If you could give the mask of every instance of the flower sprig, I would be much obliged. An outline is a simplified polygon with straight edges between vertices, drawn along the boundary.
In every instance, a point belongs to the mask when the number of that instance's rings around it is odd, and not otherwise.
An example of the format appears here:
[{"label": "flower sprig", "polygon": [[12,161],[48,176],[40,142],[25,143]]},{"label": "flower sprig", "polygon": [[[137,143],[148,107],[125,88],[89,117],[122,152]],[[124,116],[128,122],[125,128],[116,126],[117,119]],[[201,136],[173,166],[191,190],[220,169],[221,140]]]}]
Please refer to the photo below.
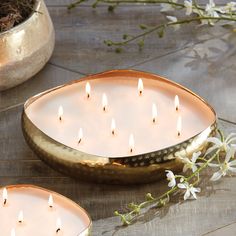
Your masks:
[{"label": "flower sprig", "polygon": [[168,186],[169,188],[166,192],[159,196],[155,197],[150,193],[147,193],[145,197],[145,201],[138,204],[134,203],[130,203],[128,206],[129,211],[123,214],[117,211],[114,212],[115,215],[120,217],[123,225],[129,225],[131,224],[152,207],[161,208],[170,202],[172,196],[177,193],[183,194],[183,200],[192,199],[197,199],[197,195],[201,190],[198,186],[200,179],[200,174],[204,169],[209,168],[217,168],[217,170],[210,179],[212,181],[218,181],[221,177],[236,171],[236,161],[235,157],[236,145],[234,142],[236,141],[236,134],[234,133],[225,138],[222,132],[218,130],[220,138],[212,137],[214,138],[208,138],[206,142],[212,145],[206,150],[205,154],[200,153],[202,152],[193,153],[192,158],[184,157],[180,156],[179,158],[184,164],[183,168],[183,172],[191,171],[190,175],[176,175],[170,170],[166,170],[166,175],[168,182]]},{"label": "flower sprig", "polygon": [[[231,23],[236,21],[236,2],[229,2],[223,6],[216,6],[213,0],[209,0],[209,2],[204,6],[198,4],[196,0],[183,0],[182,2],[178,2],[178,0],[96,0],[92,5],[95,9],[98,4],[102,3],[108,4],[108,10],[113,11],[118,5],[131,3],[136,4],[157,4],[161,7],[160,11],[169,13],[175,11],[185,11],[185,16],[178,18],[173,15],[167,15],[166,18],[167,20],[163,23],[158,24],[154,26],[149,26],[142,24],[138,25],[142,32],[135,35],[123,34],[122,40],[118,41],[108,40],[103,41],[108,47],[112,46],[116,47],[116,52],[122,52],[122,47],[134,41],[136,42],[140,50],[144,47],[146,36],[155,33],[161,38],[164,36],[166,29],[171,27],[177,30],[180,28],[180,25],[188,24],[192,22],[198,22],[202,25],[210,25],[212,26],[220,21]],[[79,0],[72,3],[68,6],[68,10],[74,8],[84,2],[89,0]]]}]

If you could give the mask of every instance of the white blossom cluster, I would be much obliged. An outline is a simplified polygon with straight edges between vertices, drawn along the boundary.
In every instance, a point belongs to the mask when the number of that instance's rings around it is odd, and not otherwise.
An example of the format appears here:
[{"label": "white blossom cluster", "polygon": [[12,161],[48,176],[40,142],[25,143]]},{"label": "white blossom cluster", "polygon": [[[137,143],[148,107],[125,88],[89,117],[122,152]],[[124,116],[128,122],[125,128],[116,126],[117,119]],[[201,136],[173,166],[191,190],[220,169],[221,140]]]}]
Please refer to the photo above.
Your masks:
[{"label": "white blossom cluster", "polygon": [[[215,2],[213,0],[209,0],[209,3],[206,4],[204,8],[198,5],[194,4],[192,0],[184,0],[185,15],[189,16],[192,14],[195,14],[200,17],[201,24],[209,24],[213,25],[215,20],[211,19],[203,19],[206,18],[215,18],[216,21],[218,19],[216,18],[225,17],[223,16],[229,17],[233,16],[236,12],[236,2],[230,1],[232,2],[228,2],[225,6],[216,6]],[[172,11],[176,9],[176,5],[178,2],[178,0],[169,0],[168,3],[161,3],[161,12],[168,12]],[[167,16],[167,18],[171,23],[175,23],[179,21],[178,20],[177,17],[173,16]],[[174,25],[175,30],[179,28],[176,23],[176,25]]]},{"label": "white blossom cluster", "polygon": [[[190,170],[194,174],[195,172],[197,177],[199,177],[200,168],[202,171],[204,162],[203,161],[207,162],[207,167],[213,168],[217,168],[217,170],[210,179],[212,181],[217,181],[222,177],[233,172],[236,173],[236,157],[235,159],[236,145],[234,143],[236,140],[236,133],[231,134],[223,141],[215,137],[207,138],[207,142],[213,145],[209,148],[203,156],[200,151],[196,153],[193,153],[191,160],[187,157],[178,157],[184,165],[183,172]],[[176,175],[170,170],[166,170],[166,175],[168,182],[168,187],[173,188],[177,186],[180,190],[185,191],[184,196],[184,200],[191,199],[197,199],[196,193],[200,193],[201,189],[188,182],[188,177],[181,175]],[[206,157],[210,154],[217,152],[221,153],[223,152],[225,157],[222,161],[218,155],[217,161],[213,161],[208,163]],[[178,181],[179,178],[179,183],[177,183]]]}]

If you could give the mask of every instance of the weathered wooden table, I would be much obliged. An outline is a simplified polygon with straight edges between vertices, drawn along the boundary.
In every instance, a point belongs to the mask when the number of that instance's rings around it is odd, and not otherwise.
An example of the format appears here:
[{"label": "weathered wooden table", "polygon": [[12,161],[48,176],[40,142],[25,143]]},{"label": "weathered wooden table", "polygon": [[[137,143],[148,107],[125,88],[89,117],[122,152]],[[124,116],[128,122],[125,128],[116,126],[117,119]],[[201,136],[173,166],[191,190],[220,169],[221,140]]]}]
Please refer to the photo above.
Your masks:
[{"label": "weathered wooden table", "polygon": [[125,228],[116,227],[120,224],[119,219],[113,216],[113,210],[122,209],[126,203],[133,201],[142,201],[146,192],[151,192],[155,195],[162,193],[166,188],[166,180],[155,183],[137,186],[111,186],[80,182],[69,178],[53,170],[39,160],[26,144],[22,135],[20,121],[22,106],[26,99],[31,96],[47,89],[81,77],[85,75],[115,68],[132,68],[156,73],[165,76],[186,86],[206,99],[217,111],[219,118],[219,126],[227,133],[236,131],[236,35],[221,27],[199,27],[192,25],[187,25],[176,32],[169,30],[164,38],[160,39],[153,37],[147,43],[143,52],[139,52],[135,44],[131,44],[123,53],[117,54],[103,44],[103,39],[119,39],[123,32],[135,33],[139,31],[137,25],[141,23],[153,25],[165,18],[159,12],[157,7],[149,6],[119,6],[114,13],[108,13],[106,6],[99,6],[95,11],[86,4],[68,13],[66,6],[70,0],[46,0],[56,29],[56,47],[52,58],[45,68],[31,80],[15,88],[0,94],[0,185],[23,183],[34,184],[57,191],[78,202],[89,212],[93,220],[93,236],[104,235],[158,235],[163,236],[178,235],[182,236],[197,235],[236,235],[236,176],[227,177],[212,186],[207,180],[203,184],[203,189],[198,200],[181,203],[174,203],[160,212],[152,211],[136,224]]}]

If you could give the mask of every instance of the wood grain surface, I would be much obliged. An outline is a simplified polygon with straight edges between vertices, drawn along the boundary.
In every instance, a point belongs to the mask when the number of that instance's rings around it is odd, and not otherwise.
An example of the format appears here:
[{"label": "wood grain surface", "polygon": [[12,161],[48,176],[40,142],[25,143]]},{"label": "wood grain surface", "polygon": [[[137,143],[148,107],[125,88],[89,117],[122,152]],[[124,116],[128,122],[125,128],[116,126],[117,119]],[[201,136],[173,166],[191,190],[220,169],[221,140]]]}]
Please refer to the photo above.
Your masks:
[{"label": "wood grain surface", "polygon": [[[187,25],[176,32],[169,30],[163,39],[154,36],[149,39],[143,52],[139,52],[134,42],[123,53],[117,54],[103,44],[103,39],[120,39],[123,33],[128,32],[133,34],[139,32],[137,25],[141,23],[153,25],[165,19],[156,6],[119,6],[114,13],[108,13],[106,6],[100,6],[95,10],[89,7],[88,2],[68,13],[66,7],[70,0],[46,0],[55,27],[56,33],[56,46],[53,56],[44,69],[29,81],[15,88],[0,93],[0,185],[4,185],[21,183],[34,184],[54,190],[76,201],[89,212],[93,220],[93,236],[100,236],[104,235],[131,236],[180,236],[203,235],[212,236],[225,235],[236,235],[236,176],[227,177],[213,185],[207,180],[211,173],[205,172],[201,186],[202,192],[197,201],[178,202],[174,201],[167,207],[159,211],[151,211],[135,224],[129,227],[120,227],[119,219],[113,216],[114,209],[122,210],[126,204],[132,201],[138,202],[142,201],[146,192],[151,192],[155,195],[161,194],[166,188],[166,180],[144,185],[125,186],[100,185],[78,181],[67,177],[53,170],[38,159],[25,143],[21,129],[20,121],[23,104],[27,98],[40,92],[53,87],[81,77],[85,75],[116,68],[130,68],[147,71],[159,74],[186,86],[207,100],[216,110],[219,117],[219,125],[225,133],[236,132],[236,35],[229,30],[221,27],[200,27],[196,25]],[[228,1],[215,1],[222,4]]]}]

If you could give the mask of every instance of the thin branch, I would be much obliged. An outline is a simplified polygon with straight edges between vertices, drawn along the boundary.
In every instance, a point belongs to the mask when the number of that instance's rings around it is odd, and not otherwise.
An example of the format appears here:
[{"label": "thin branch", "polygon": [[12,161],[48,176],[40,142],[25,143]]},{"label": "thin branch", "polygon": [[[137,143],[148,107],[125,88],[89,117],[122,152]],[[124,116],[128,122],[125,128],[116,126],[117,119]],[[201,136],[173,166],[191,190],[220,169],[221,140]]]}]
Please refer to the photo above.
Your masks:
[{"label": "thin branch", "polygon": [[221,21],[219,20],[232,21],[236,21],[236,18],[222,17],[197,17],[193,18],[190,18],[182,20],[179,20],[175,22],[170,22],[158,25],[149,29],[142,33],[132,37],[132,38],[125,40],[121,42],[114,42],[110,40],[105,41],[105,43],[109,46],[123,46],[127,44],[140,38],[142,38],[162,28],[166,28],[166,27],[175,25],[191,23],[191,22],[203,20],[216,20]]}]

